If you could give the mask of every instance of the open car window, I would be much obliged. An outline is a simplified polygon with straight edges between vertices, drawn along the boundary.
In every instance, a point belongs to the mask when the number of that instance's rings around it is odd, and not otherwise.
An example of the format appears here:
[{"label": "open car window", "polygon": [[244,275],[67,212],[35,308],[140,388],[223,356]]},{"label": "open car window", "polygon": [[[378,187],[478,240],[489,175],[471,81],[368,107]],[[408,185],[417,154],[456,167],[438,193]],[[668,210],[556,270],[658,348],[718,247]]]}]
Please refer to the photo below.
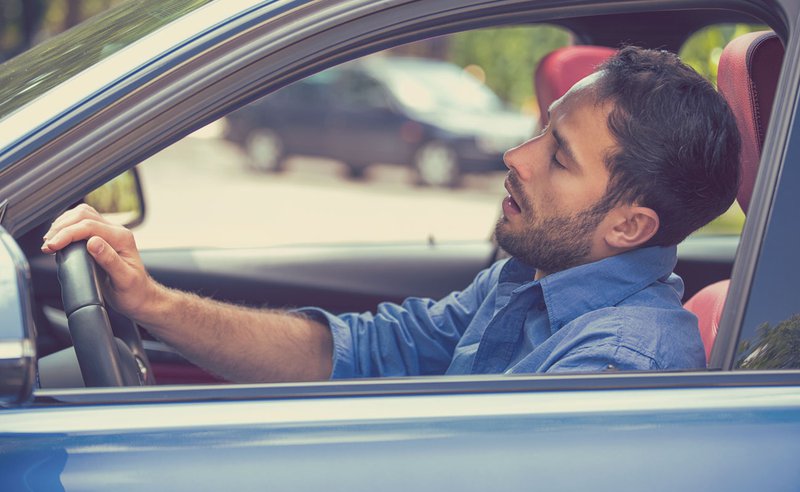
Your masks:
[{"label": "open car window", "polygon": [[[373,311],[381,300],[399,302],[408,296],[423,295],[437,299],[466,286],[476,272],[492,263],[496,255],[489,236],[499,215],[505,174],[501,153],[535,135],[542,126],[532,77],[542,56],[573,42],[569,31],[544,25],[467,32],[395,48],[355,60],[305,78],[234,112],[181,140],[139,166],[148,205],[148,218],[136,231],[138,245],[153,259],[160,280],[215,297],[254,305],[289,306],[319,305],[335,313]],[[719,53],[730,38],[761,26],[710,27],[687,40],[681,52],[687,61],[714,83]],[[689,287],[684,301],[711,280],[726,278],[734,258],[730,253],[720,261],[714,246],[701,243],[681,271]],[[400,278],[401,288],[386,288],[397,280],[401,255],[448,251],[432,261],[451,261],[451,245],[470,244],[470,262],[455,269],[433,268],[431,277],[412,278],[418,271]],[[295,275],[295,269],[317,268],[333,277],[320,281],[336,291],[335,302],[318,292],[320,280],[302,276],[295,279],[297,293],[289,294],[279,281],[271,282],[277,263],[274,257],[282,258],[282,275]],[[738,235],[744,219],[737,206],[699,233],[713,236]],[[195,273],[168,270],[161,265],[181,257],[181,250],[214,273],[210,281]],[[165,360],[183,364],[155,341],[147,342]],[[336,277],[353,275],[365,285],[346,289]],[[496,55],[479,48],[493,39],[496,52],[513,59],[498,63]],[[541,40],[536,49],[514,50],[524,40]],[[388,245],[396,249],[388,256],[375,252]],[[368,297],[358,290],[371,290]]]},{"label": "open car window", "polygon": [[[534,95],[533,74],[541,58],[557,48],[575,43],[580,35],[559,26],[531,25],[471,31],[397,47],[322,70],[229,113],[138,164],[148,211],[145,221],[134,233],[155,278],[171,286],[246,305],[277,307],[320,306],[332,313],[373,311],[381,301],[399,302],[411,295],[439,299],[468,285],[478,272],[492,264],[498,253],[490,235],[499,215],[505,175],[502,153],[542,130],[542,113]],[[678,265],[686,285],[684,301],[708,283],[730,277],[735,245],[699,242]],[[183,373],[187,362],[155,339],[144,340],[158,362],[173,371],[159,381],[181,384],[213,381],[209,374]],[[52,298],[44,310],[46,354],[68,339],[57,325],[56,301]],[[722,45],[706,44],[709,65]],[[724,235],[739,228],[736,224],[728,229],[714,229],[712,235]],[[722,44],[738,31],[720,37]],[[741,217],[729,221],[741,225]]]},{"label": "open car window", "polygon": [[[150,214],[135,233],[142,248],[213,247],[217,248],[298,245],[425,243],[488,240],[497,219],[506,169],[502,161],[502,152],[532,137],[541,125],[532,80],[538,61],[550,51],[570,43],[570,34],[564,29],[544,25],[466,32],[395,48],[324,71],[294,83],[215,122],[139,165]],[[502,60],[480,47],[492,39]],[[214,223],[214,233],[204,232],[204,225]],[[521,45],[532,47],[524,50],[512,48]]]}]

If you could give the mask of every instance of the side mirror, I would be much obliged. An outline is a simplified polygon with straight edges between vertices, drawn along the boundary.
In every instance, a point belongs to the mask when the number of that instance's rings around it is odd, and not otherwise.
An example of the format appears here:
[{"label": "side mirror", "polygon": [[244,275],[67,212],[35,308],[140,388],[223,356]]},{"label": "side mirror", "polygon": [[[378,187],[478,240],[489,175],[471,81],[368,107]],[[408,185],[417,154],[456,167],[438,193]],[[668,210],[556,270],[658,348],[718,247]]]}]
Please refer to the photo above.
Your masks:
[{"label": "side mirror", "polygon": [[0,406],[14,406],[26,403],[32,398],[36,378],[35,373],[35,335],[31,304],[31,277],[28,263],[17,242],[0,226]]},{"label": "side mirror", "polygon": [[130,228],[143,223],[145,212],[144,199],[140,181],[137,170],[133,167],[90,193],[84,199],[85,203],[89,204],[111,222]]}]

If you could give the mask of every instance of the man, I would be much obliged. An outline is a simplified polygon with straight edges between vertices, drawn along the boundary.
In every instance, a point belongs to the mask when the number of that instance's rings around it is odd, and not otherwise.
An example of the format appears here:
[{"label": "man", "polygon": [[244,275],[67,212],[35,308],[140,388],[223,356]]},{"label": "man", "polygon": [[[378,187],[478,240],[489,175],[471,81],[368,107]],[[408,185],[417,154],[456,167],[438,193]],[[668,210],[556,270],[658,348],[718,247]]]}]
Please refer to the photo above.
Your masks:
[{"label": "man", "polygon": [[88,239],[88,251],[109,274],[108,297],[115,307],[199,365],[234,381],[279,381],[397,375],[676,369],[704,367],[705,359],[695,317],[681,308],[682,281],[671,273],[676,261],[676,244],[731,206],[738,186],[739,135],[729,108],[711,85],[669,53],[625,47],[596,73],[580,82],[550,108],[550,125],[537,137],[505,153],[508,195],[502,202],[503,215],[496,227],[497,242],[513,256],[480,273],[471,285],[440,300],[409,298],[401,305],[385,303],[374,313],[334,315],[312,307],[290,312],[251,309],[217,302],[163,287],[150,278],[143,267],[131,232],[108,224],[90,206],[80,206],[59,216],[44,238],[43,252],[52,253],[75,240]]}]

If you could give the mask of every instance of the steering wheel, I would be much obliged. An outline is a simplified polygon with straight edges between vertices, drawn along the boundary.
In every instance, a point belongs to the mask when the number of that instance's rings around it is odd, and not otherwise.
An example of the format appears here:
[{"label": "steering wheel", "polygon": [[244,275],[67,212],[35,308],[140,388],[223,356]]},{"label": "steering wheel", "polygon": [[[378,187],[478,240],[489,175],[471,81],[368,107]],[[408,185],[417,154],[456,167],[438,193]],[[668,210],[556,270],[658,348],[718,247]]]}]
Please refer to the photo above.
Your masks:
[{"label": "steering wheel", "polygon": [[56,253],[57,270],[64,308],[68,318],[68,325],[83,379],[86,387],[131,386],[153,384],[152,371],[143,347],[141,337],[135,323],[125,317],[125,323],[116,323],[113,328],[104,302],[100,285],[100,275],[93,259],[86,250],[86,241],[79,241],[71,244]]}]

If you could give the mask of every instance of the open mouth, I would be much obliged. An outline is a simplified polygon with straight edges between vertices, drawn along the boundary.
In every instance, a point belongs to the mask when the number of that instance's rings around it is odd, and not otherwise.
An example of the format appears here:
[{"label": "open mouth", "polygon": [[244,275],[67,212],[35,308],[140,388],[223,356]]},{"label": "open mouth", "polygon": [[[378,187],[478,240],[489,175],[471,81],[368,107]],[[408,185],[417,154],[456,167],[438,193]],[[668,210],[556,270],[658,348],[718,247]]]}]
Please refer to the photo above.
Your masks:
[{"label": "open mouth", "polygon": [[505,182],[505,187],[508,192],[508,194],[505,198],[502,203],[503,212],[506,217],[517,215],[521,213],[521,209],[518,203],[514,198],[511,190],[511,186],[509,182],[509,178],[507,178]]}]

